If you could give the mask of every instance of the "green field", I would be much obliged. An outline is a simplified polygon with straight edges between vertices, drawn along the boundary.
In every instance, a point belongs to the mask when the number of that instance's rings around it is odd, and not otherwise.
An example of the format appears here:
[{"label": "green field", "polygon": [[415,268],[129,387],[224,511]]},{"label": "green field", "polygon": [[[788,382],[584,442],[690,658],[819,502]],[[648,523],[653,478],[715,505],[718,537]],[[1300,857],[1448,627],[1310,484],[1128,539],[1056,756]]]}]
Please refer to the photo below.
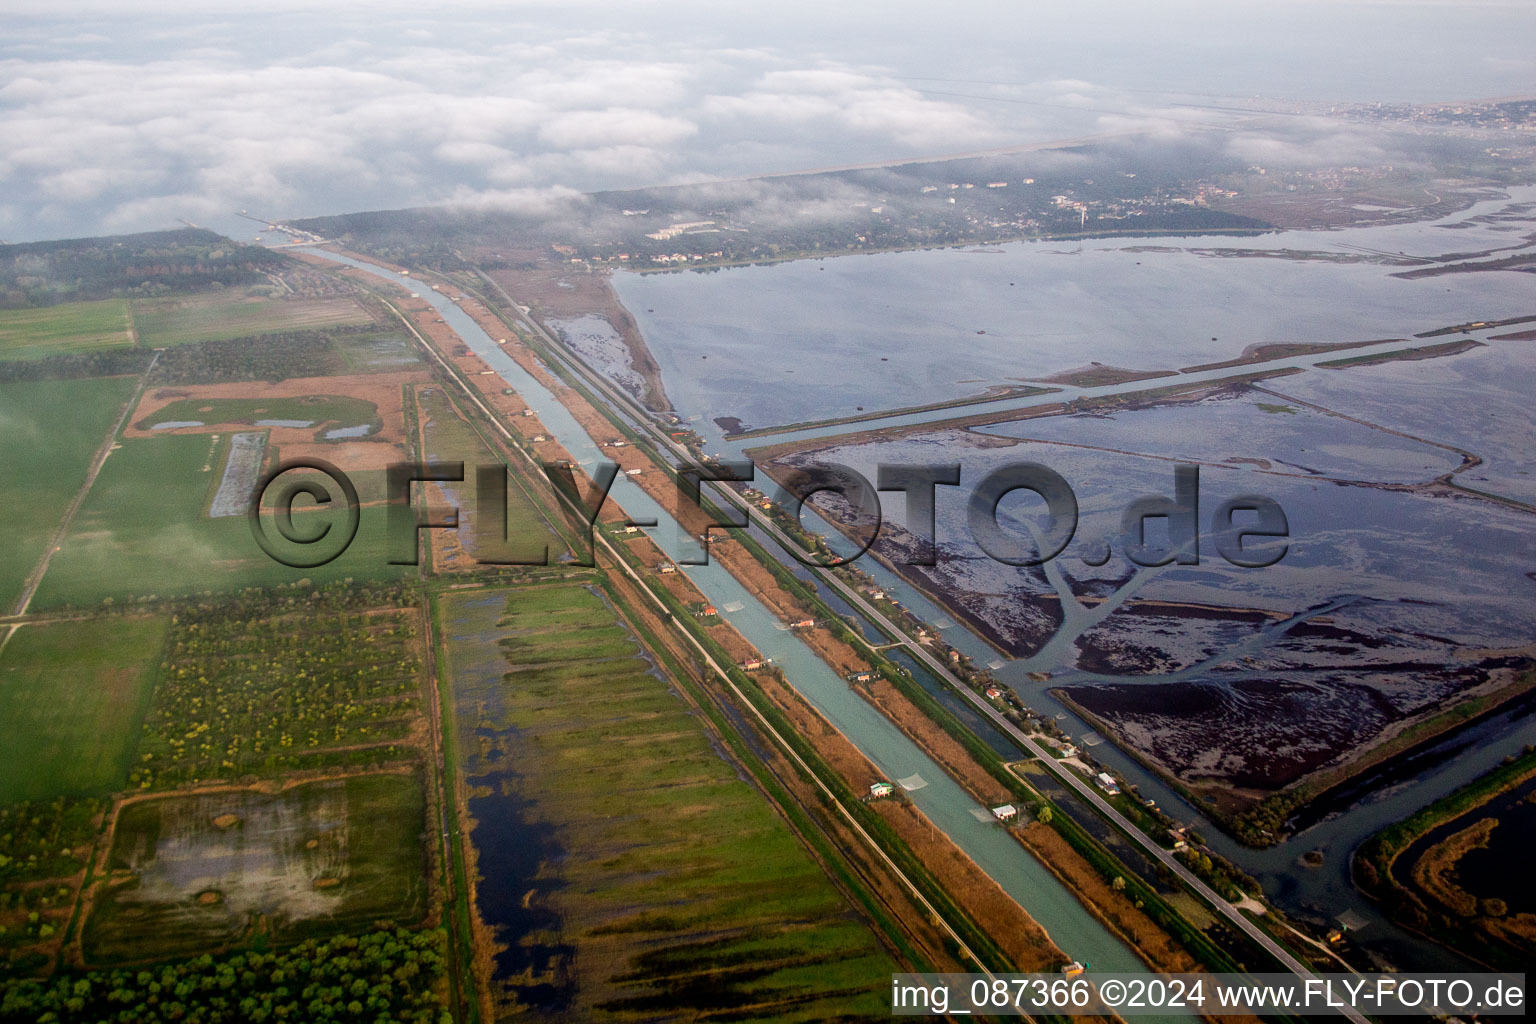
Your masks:
[{"label": "green field", "polygon": [[701,720],[654,669],[603,598],[586,588],[566,586],[444,596],[438,605],[445,638],[444,662],[455,709],[455,745],[477,823],[481,908],[505,906],[506,892],[522,893],[521,913],[500,921],[512,964],[497,978],[497,998],[508,1007],[547,1000],[550,989],[564,994],[564,1020],[620,1021],[707,1016],[728,1006],[732,1021],[813,1021],[886,1016],[885,989],[895,965],[762,795],[722,758]]},{"label": "green field", "polygon": [[133,316],[141,344],[150,348],[348,324],[370,323],[372,319],[362,307],[349,298],[305,299],[276,299],[249,297],[239,292],[224,292],[167,298],[133,300]]},{"label": "green field", "polygon": [[82,933],[83,951],[90,964],[108,964],[187,955],[243,943],[259,936],[281,944],[368,927],[377,922],[417,923],[429,909],[424,839],[425,801],[420,778],[413,774],[379,774],[308,783],[274,794],[248,790],[155,799],[127,805],[119,814],[110,857],[114,880],[93,906]]},{"label": "green field", "polygon": [[[467,502],[472,509],[480,503],[473,478],[475,466],[499,464],[501,460],[489,450],[476,432],[459,414],[440,388],[421,389],[419,397],[424,423],[425,451],[429,459],[464,461],[467,480],[461,485],[450,485],[460,506]],[[569,551],[569,546],[554,531],[526,488],[543,487],[545,503],[553,505],[557,500],[547,483],[541,480],[531,482],[520,472],[509,477],[506,487],[507,503],[507,535],[514,550],[526,555],[524,549],[533,545],[547,545],[549,562],[554,563]],[[460,530],[459,538],[471,554],[482,553],[473,529]],[[495,552],[487,551],[485,557],[493,557]],[[465,519],[473,526],[472,515]]]},{"label": "green field", "polygon": [[0,761],[0,803],[116,791],[125,785],[142,718],[156,674],[167,626],[165,617],[114,619],[33,624],[20,628],[0,653],[0,720],[6,730],[5,752]]},{"label": "green field", "polygon": [[127,300],[113,299],[104,301],[72,303],[36,309],[0,311],[0,359],[30,359],[66,352],[83,352],[133,346],[133,338]]},{"label": "green field", "polygon": [[[228,434],[216,441],[212,435],[179,435],[123,441],[106,461],[33,601],[33,610],[69,605],[98,605],[109,598],[118,603],[144,596],[168,597],[290,583],[305,579],[320,583],[349,577],[360,579],[396,578],[412,568],[388,565],[383,506],[363,507],[358,534],[344,555],[318,568],[291,568],[270,558],[257,544],[245,516],[210,518],[205,514],[220,480]],[[314,533],[330,513],[296,507],[295,528]],[[355,479],[363,503],[382,498],[376,475],[358,474]]]},{"label": "green field", "polygon": [[170,403],[134,424],[137,429],[147,430],[162,422],[198,422],[210,424],[256,424],[260,421],[286,421],[307,423],[317,429],[317,437],[327,429],[369,426],[368,434],[376,433],[383,426],[375,403],[347,396],[329,395],[312,395],[289,398],[261,399],[185,399]]},{"label": "green field", "polygon": [[94,454],[103,443],[134,388],[134,378],[96,379],[0,383],[0,479],[6,480],[8,521],[0,539],[0,607],[10,611],[29,572],[34,568],[68,506],[81,487]]}]

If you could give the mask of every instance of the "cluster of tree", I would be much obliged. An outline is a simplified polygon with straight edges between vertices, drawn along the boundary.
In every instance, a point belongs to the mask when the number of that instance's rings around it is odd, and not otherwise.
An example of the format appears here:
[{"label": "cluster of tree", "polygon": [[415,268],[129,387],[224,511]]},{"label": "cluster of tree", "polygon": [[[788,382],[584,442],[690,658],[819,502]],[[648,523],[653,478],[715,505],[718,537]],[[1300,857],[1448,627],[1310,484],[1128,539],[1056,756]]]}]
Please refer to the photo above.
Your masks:
[{"label": "cluster of tree", "polygon": [[331,375],[345,371],[345,363],[335,339],[341,336],[358,336],[379,333],[372,325],[354,325],[317,330],[282,332],[178,346],[167,349],[158,361],[150,378],[152,384],[216,383],[255,380],[276,381],[293,378]]},{"label": "cluster of tree", "polygon": [[1218,813],[1216,817],[1233,836],[1246,845],[1255,848],[1263,848],[1277,843],[1285,831],[1286,823],[1293,814],[1308,802],[1309,794],[1303,787],[1271,794],[1249,808],[1224,819]]},{"label": "cluster of tree", "polygon": [[1460,913],[1420,888],[1412,876],[1412,864],[1397,864],[1398,858],[1425,835],[1453,820],[1459,826],[1473,821],[1470,813],[1505,793],[1527,785],[1536,769],[1536,748],[1526,745],[1520,755],[1508,757],[1497,767],[1450,794],[1370,837],[1353,855],[1352,876],[1361,889],[1383,906],[1392,918],[1472,956],[1505,970],[1525,969],[1536,946],[1536,940],[1518,928],[1491,926],[1487,919],[1503,917],[1510,910],[1506,902],[1497,898],[1478,900],[1475,915]]},{"label": "cluster of tree", "polygon": [[0,246],[0,308],[20,308],[52,305],[63,302],[134,295],[153,295],[259,283],[291,262],[289,257],[260,246],[239,244],[207,230],[186,229],[121,236],[54,241]]},{"label": "cluster of tree", "polygon": [[182,603],[182,613],[192,620],[209,624],[223,620],[238,621],[297,612],[310,613],[327,613],[385,608],[403,608],[415,605],[419,595],[415,584],[406,580],[359,582],[347,579],[316,586],[305,578],[288,585],[247,588],[233,594],[210,595]]},{"label": "cluster of tree", "polygon": [[50,909],[66,904],[73,896],[73,890],[66,885],[41,884],[43,885],[20,886],[0,891],[0,915],[19,909],[29,911]]},{"label": "cluster of tree", "polygon": [[94,839],[104,804],[95,798],[60,797],[48,802],[24,802],[0,807],[0,884],[66,877],[81,869],[85,855],[76,851],[87,850]]},{"label": "cluster of tree", "polygon": [[203,610],[193,606],[174,617],[159,681],[145,723],[131,783],[144,789],[251,774],[270,775],[302,766],[312,755],[340,747],[380,743],[404,737],[420,709],[420,655],[414,616],[404,609],[334,608],[347,602],[334,587],[316,591],[300,608],[274,611],[265,595],[252,606],[242,599]]},{"label": "cluster of tree", "polygon": [[1049,154],[1018,153],[746,181],[699,183],[574,197],[543,210],[482,216],[428,209],[353,214],[301,222],[307,227],[398,262],[450,272],[463,267],[459,252],[471,249],[481,266],[526,266],[533,257],[598,260],[634,268],[706,268],[712,263],[768,261],[808,254],[953,245],[1057,234],[1150,232],[1261,231],[1270,224],[1202,207],[1217,175],[1242,174],[1244,162],[1190,143],[1145,142],[1134,147],[1109,144],[1077,147]]},{"label": "cluster of tree", "polygon": [[[33,909],[23,915],[0,915],[0,949],[9,949],[2,962],[7,968],[0,973],[9,973],[9,966],[12,958],[10,954],[19,951],[7,948],[47,942],[58,934],[65,922],[67,914],[60,912],[67,910],[73,899],[73,891],[64,889],[68,896],[59,908],[54,908],[54,913],[47,913],[48,907]],[[54,900],[54,896],[50,895],[44,898],[50,905]],[[45,890],[51,894],[56,891],[49,887]],[[21,959],[22,964],[27,962],[24,953]]]},{"label": "cluster of tree", "polygon": [[0,383],[22,381],[89,378],[141,373],[146,369],[154,355],[145,349],[119,348],[86,353],[64,353],[33,360],[16,360],[0,361]]},{"label": "cluster of tree", "polygon": [[446,969],[443,932],[392,929],[305,943],[277,952],[248,951],[193,959],[145,968],[62,973],[44,981],[7,982],[0,1000],[0,1022],[64,1024],[110,1022],[125,1024],[246,1024],[265,1021],[451,1024],[452,1018],[438,994]]},{"label": "cluster of tree", "polygon": [[[333,327],[322,330],[282,332],[174,346],[161,353],[149,380],[156,385],[217,383],[260,380],[275,381],[301,377],[327,376],[346,372],[347,366],[338,338],[393,337],[374,326],[365,324]],[[149,366],[154,353],[140,348],[118,348],[86,353],[65,353],[34,360],[0,361],[0,382],[98,377],[141,373]]]}]

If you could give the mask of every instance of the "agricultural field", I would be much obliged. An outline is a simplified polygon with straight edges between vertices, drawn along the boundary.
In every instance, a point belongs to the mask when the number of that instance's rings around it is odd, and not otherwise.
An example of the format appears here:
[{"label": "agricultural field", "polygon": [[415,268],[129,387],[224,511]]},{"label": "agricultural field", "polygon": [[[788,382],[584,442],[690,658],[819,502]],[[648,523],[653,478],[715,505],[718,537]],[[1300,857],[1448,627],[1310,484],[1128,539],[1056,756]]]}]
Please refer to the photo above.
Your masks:
[{"label": "agricultural field", "polygon": [[6,723],[5,757],[0,759],[0,804],[47,799],[62,795],[107,794],[125,786],[144,714],[158,668],[168,624],[167,617],[121,617],[27,625],[17,630],[0,652],[0,720]]},{"label": "agricultural field", "polygon": [[455,745],[468,788],[478,913],[503,947],[489,973],[498,1011],[533,1007],[554,1020],[609,1021],[697,1017],[729,1006],[733,1020],[816,1021],[888,1014],[882,994],[894,965],[776,813],[722,756],[702,721],[644,654],[602,595],[581,586],[562,586],[447,595],[438,602],[454,710]]},{"label": "agricultural field", "polygon": [[336,436],[367,436],[377,432],[381,426],[378,408],[373,402],[342,395],[311,395],[276,399],[188,398],[165,404],[133,425],[138,430],[151,430],[162,424],[280,426],[302,429],[315,428],[317,441],[338,430],[347,432]]},{"label": "agricultural field", "polygon": [[349,373],[365,373],[409,369],[421,365],[421,358],[415,344],[403,334],[382,332],[338,333],[333,336],[333,341]]},{"label": "agricultural field", "polygon": [[[503,461],[489,450],[440,388],[422,388],[417,391],[417,409],[421,426],[423,451],[429,460],[464,461],[466,481],[439,485],[459,508],[461,528],[452,536],[444,531],[432,531],[430,536],[434,549],[434,569],[449,570],[474,567],[471,557],[482,553],[476,538],[476,509],[480,503],[473,468],[484,465],[496,465]],[[548,492],[547,482],[526,476],[516,467],[506,485],[507,509],[507,535],[510,542],[524,548],[535,545],[547,545],[551,564],[565,557],[570,549],[564,538],[557,534],[529,492],[529,487],[542,487]],[[552,505],[557,499],[549,492],[544,500]],[[496,553],[486,550],[485,557],[494,557]]]},{"label": "agricultural field", "polygon": [[103,301],[72,303],[35,309],[0,310],[0,359],[32,359],[63,353],[80,353],[133,346],[134,341],[127,300],[112,299]]},{"label": "agricultural field", "polygon": [[96,451],[101,447],[135,386],[133,377],[99,379],[22,381],[0,384],[0,479],[7,481],[8,521],[0,539],[0,606],[9,611],[69,505],[81,487]]},{"label": "agricultural field", "polygon": [[352,298],[268,298],[247,295],[238,289],[174,297],[133,300],[133,316],[141,344],[147,347],[162,347],[280,332],[369,323],[373,318]]},{"label": "agricultural field", "polygon": [[[297,606],[263,606],[259,601],[223,602],[180,612],[172,625],[159,682],[145,720],[137,762],[129,780],[137,789],[254,775],[271,777],[292,769],[348,760],[347,750],[369,761],[400,755],[395,746],[421,721],[420,637],[414,608],[367,606],[345,596],[352,592],[340,587],[314,592],[315,598]],[[373,599],[380,604],[399,594],[380,593]]]},{"label": "agricultural field", "polygon": [[[163,598],[202,593],[229,593],[248,587],[287,584],[306,579],[321,583],[350,577],[361,580],[395,578],[408,568],[386,563],[384,507],[368,503],[383,500],[382,474],[353,474],[363,504],[357,536],[343,555],[316,568],[292,568],[269,557],[256,542],[246,516],[210,518],[207,511],[220,483],[229,445],[229,435],[189,434],[149,438],[128,438],[110,455],[81,507],[33,602],[33,610],[69,606],[94,606],[152,596]],[[294,528],[312,535],[333,519],[339,531],[343,515],[303,504],[295,506]]]},{"label": "agricultural field", "polygon": [[117,815],[107,867],[111,874],[87,916],[82,936],[84,958],[91,965],[116,964],[203,953],[248,942],[258,935],[282,945],[366,927],[376,922],[416,924],[428,910],[424,832],[425,800],[420,776],[410,773],[364,775],[305,783],[273,794],[249,789],[147,799],[126,804]]}]

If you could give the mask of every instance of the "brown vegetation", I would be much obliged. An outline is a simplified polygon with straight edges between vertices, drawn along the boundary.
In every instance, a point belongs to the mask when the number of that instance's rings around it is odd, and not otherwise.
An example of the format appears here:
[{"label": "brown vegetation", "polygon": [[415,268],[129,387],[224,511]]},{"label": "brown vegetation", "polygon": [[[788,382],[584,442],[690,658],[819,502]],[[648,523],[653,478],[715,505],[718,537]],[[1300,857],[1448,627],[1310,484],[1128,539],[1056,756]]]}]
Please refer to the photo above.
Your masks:
[{"label": "brown vegetation", "polygon": [[1192,956],[1128,898],[1123,892],[1115,889],[1051,827],[1035,822],[1013,832],[1016,838],[1072,890],[1082,904],[1155,970],[1162,972],[1185,972],[1197,970],[1199,966]]}]

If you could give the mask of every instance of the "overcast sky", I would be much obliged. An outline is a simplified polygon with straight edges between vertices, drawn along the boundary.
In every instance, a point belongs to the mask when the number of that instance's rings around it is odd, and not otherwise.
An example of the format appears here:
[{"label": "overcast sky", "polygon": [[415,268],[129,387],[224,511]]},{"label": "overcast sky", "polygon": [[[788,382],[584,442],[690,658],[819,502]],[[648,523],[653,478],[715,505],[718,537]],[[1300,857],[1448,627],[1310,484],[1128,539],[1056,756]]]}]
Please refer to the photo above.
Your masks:
[{"label": "overcast sky", "polygon": [[0,238],[10,241],[174,227],[179,218],[230,231],[232,211],[297,216],[441,203],[513,206],[564,190],[618,188],[950,153],[1105,132],[1145,123],[1203,123],[1229,116],[1205,108],[1238,96],[1334,101],[1422,101],[1536,94],[1536,3],[1465,0],[1174,0],[1094,0],[953,4],[755,2],[495,3],[432,5],[268,2],[241,12],[232,4],[161,3],[128,18],[118,4],[0,4]]}]

